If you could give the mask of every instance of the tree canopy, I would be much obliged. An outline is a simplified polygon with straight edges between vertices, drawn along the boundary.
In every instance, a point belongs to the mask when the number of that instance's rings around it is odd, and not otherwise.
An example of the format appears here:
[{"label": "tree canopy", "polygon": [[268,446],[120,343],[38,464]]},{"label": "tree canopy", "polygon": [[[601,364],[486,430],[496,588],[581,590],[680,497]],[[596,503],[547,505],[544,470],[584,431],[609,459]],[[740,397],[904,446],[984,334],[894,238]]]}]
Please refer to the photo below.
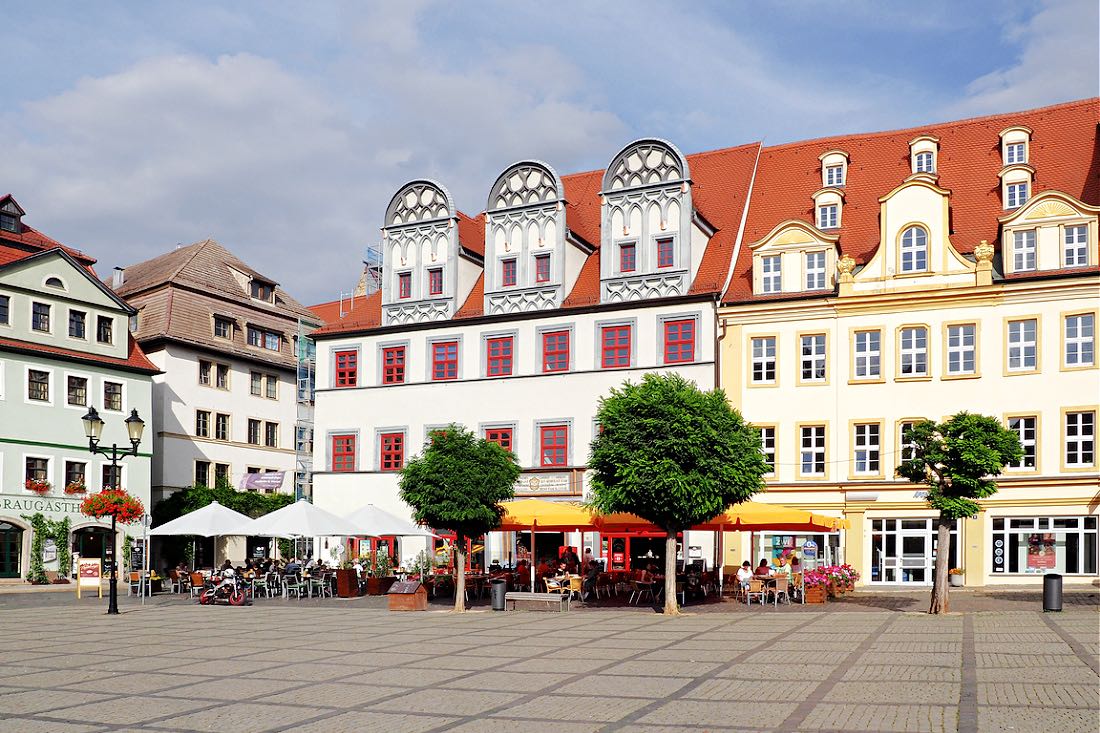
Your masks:
[{"label": "tree canopy", "polygon": [[603,513],[632,512],[667,530],[677,532],[715,517],[733,504],[746,501],[763,488],[762,476],[770,470],[760,449],[759,435],[729,403],[723,390],[702,391],[678,374],[645,374],[640,384],[626,383],[601,400],[597,416],[600,430],[592,445],[589,466],[593,473],[593,506]]},{"label": "tree canopy", "polygon": [[215,487],[197,486],[187,487],[170,495],[156,504],[153,508],[152,514],[153,526],[158,526],[216,501],[226,507],[250,517],[255,518],[293,503],[294,497],[288,494],[266,494],[250,491],[238,491],[226,484]]}]

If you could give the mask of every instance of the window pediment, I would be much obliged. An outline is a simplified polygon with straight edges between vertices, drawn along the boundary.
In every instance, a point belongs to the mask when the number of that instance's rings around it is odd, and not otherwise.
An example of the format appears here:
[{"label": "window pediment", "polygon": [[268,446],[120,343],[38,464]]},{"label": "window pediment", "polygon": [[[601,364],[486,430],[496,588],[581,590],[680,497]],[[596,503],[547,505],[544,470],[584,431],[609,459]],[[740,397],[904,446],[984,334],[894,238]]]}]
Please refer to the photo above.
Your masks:
[{"label": "window pediment", "polygon": [[1086,204],[1061,191],[1044,191],[1000,219],[1002,255],[1006,274],[1031,271],[1046,271],[1095,265],[1098,219],[1100,208]]},{"label": "window pediment", "polygon": [[828,234],[802,220],[788,220],[776,226],[766,237],[749,245],[753,253],[753,272],[754,294],[768,295],[829,290],[835,286],[838,236]]}]

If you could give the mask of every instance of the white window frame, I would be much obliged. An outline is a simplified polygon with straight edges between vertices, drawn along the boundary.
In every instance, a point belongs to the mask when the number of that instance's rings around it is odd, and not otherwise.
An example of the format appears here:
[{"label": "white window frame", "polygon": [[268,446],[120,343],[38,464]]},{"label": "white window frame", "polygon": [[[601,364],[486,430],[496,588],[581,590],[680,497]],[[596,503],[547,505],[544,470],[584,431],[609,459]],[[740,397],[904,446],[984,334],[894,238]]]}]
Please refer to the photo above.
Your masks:
[{"label": "white window frame", "polygon": [[[751,367],[750,380],[752,384],[775,384],[777,377],[777,337],[773,336],[751,337],[750,345],[751,351]],[[761,375],[762,379],[757,379],[758,370]],[[771,379],[767,378],[770,369]]]},{"label": "white window frame", "polygon": [[[1096,413],[1092,411],[1066,411],[1063,428],[1064,454],[1065,466],[1075,468],[1091,467],[1095,465],[1095,445]],[[1087,453],[1092,455],[1092,460],[1086,462],[1080,459]],[[1071,436],[1071,429],[1075,431]]]},{"label": "white window frame", "polygon": [[1080,267],[1089,265],[1088,230],[1088,224],[1068,225],[1063,228],[1063,258],[1065,267]]},{"label": "white window frame", "polygon": [[1017,181],[1005,185],[1006,195],[1005,209],[1015,209],[1024,205],[1029,199],[1029,183],[1026,181]]},{"label": "white window frame", "polygon": [[818,229],[834,229],[838,227],[839,217],[839,204],[834,203],[820,205],[817,209],[818,217]]},{"label": "white window frame", "polygon": [[[24,383],[23,398],[25,403],[38,406],[53,406],[56,398],[56,391],[57,387],[54,370],[36,365],[25,365],[24,370]],[[30,371],[44,372],[48,375],[47,384],[47,400],[39,400],[31,399],[29,395],[30,377],[29,375]]]},{"label": "white window frame", "polygon": [[774,476],[777,474],[776,455],[776,434],[777,430],[775,426],[770,425],[758,427],[761,438],[761,451],[767,461],[771,467],[771,471],[763,474],[767,476]]},{"label": "white window frame", "polygon": [[910,226],[905,229],[900,240],[900,261],[902,273],[922,273],[928,271],[928,233],[924,228],[917,226]]},{"label": "white window frame", "polygon": [[[820,477],[825,475],[827,466],[826,434],[827,428],[823,425],[805,425],[800,427],[800,454],[799,469],[800,475]],[[816,470],[818,462],[821,466],[821,471]],[[808,463],[812,470],[805,470]]]},{"label": "white window frame", "polygon": [[878,475],[881,471],[882,460],[881,453],[881,425],[877,423],[856,423],[854,427],[854,475]]},{"label": "white window frame", "polygon": [[1005,165],[1026,164],[1026,151],[1027,145],[1023,142],[1005,143]]},{"label": "white window frame", "polygon": [[935,155],[930,151],[922,151],[914,154],[914,173],[935,173]]},{"label": "white window frame", "polygon": [[[1093,313],[1080,313],[1065,316],[1063,330],[1064,338],[1063,357],[1065,366],[1075,368],[1095,366],[1095,317]],[[1073,327],[1071,335],[1071,324]]]},{"label": "white window frame", "polygon": [[915,456],[916,443],[905,440],[906,431],[915,427],[918,421],[912,420],[903,420],[898,425],[898,431],[899,459],[904,462],[913,459]]},{"label": "white window frame", "polygon": [[[901,378],[916,377],[926,377],[929,373],[928,342],[929,335],[928,328],[921,326],[914,326],[910,327],[902,327],[899,339],[899,366]],[[918,346],[918,335],[923,335],[924,347]],[[905,369],[907,365],[912,368],[912,372],[906,373]],[[918,363],[922,364],[922,370],[916,371]]]},{"label": "white window frame", "polygon": [[[1023,371],[1033,371],[1037,368],[1038,360],[1038,319],[1029,319],[1011,320],[1008,324],[1008,370],[1012,372]],[[1027,333],[1026,324],[1032,325],[1030,337]]]},{"label": "white window frame", "polygon": [[[977,373],[977,324],[955,324],[947,326],[947,374],[952,375],[972,375]],[[965,368],[968,358],[972,366],[969,370]]]},{"label": "white window frame", "polygon": [[818,252],[809,252],[805,253],[805,290],[824,290],[827,286],[826,263],[827,257],[824,251]]},{"label": "white window frame", "polygon": [[761,257],[761,285],[763,293],[777,293],[782,291],[782,259],[781,255],[769,255]]},{"label": "white window frame", "polygon": [[1013,236],[1013,272],[1034,271],[1037,265],[1036,230],[1032,229],[1014,231]]},{"label": "white window frame", "polygon": [[[1019,415],[1007,418],[1006,427],[1017,434],[1021,445],[1024,450],[1018,463],[1009,465],[1012,469],[1027,470],[1035,470],[1038,464],[1038,417],[1033,415]],[[1027,465],[1029,447],[1031,451],[1031,464]]]},{"label": "white window frame", "polygon": [[854,363],[854,376],[858,379],[878,379],[881,375],[881,330],[867,330],[865,331],[857,331],[854,335],[855,358]]},{"label": "white window frame", "polygon": [[825,181],[826,186],[845,186],[844,164],[828,165],[825,171],[826,172]]},{"label": "white window frame", "polygon": [[[825,383],[828,377],[826,334],[806,334],[799,337],[800,349],[800,374],[802,383]],[[806,377],[808,368],[811,376]],[[806,353],[807,347],[810,349],[810,353]]]}]

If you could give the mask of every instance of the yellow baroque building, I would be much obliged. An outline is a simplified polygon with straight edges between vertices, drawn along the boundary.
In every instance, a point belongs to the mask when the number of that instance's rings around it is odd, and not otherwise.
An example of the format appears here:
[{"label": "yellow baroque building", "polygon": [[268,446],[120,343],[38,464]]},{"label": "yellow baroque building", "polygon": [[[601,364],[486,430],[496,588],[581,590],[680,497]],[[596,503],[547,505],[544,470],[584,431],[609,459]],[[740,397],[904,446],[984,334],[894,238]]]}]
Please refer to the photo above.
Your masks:
[{"label": "yellow baroque building", "polygon": [[1100,296],[1097,219],[1100,209],[1097,99],[1036,110],[905,130],[800,142],[761,150],[743,232],[719,315],[720,380],[731,401],[761,432],[763,449],[773,466],[763,500],[846,517],[851,528],[832,535],[754,534],[727,538],[726,565],[803,552],[809,540],[823,559],[849,563],[861,573],[863,584],[930,584],[936,550],[934,520],[920,487],[894,475],[905,453],[907,425],[922,418],[941,419],[962,410],[997,416],[1019,434],[1026,453],[1020,464],[1007,469],[978,516],[958,523],[950,564],[963,570],[966,586],[1036,582],[1042,573],[1061,572],[1068,583],[1097,583],[1100,498],[1095,441],[1100,382],[1096,358],[1096,329]]}]

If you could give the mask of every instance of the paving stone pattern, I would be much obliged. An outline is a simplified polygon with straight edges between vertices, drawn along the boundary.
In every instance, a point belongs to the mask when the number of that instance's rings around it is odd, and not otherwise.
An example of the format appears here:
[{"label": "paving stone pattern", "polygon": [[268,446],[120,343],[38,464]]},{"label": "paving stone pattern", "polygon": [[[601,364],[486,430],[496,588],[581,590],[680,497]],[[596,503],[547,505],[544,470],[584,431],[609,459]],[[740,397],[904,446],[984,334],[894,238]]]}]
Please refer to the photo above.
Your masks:
[{"label": "paving stone pattern", "polygon": [[635,731],[1100,731],[1100,678],[1098,674],[1100,615],[1095,606],[1075,607],[1057,615],[1031,611],[986,611],[937,617],[878,608],[784,612],[740,607],[673,618],[619,609],[576,613],[390,613],[351,601],[326,605],[259,604],[249,608],[206,608],[180,602],[126,608],[122,616],[108,617],[92,606],[19,605],[0,611],[0,733],[199,733],[417,733],[442,730],[540,733]]}]

